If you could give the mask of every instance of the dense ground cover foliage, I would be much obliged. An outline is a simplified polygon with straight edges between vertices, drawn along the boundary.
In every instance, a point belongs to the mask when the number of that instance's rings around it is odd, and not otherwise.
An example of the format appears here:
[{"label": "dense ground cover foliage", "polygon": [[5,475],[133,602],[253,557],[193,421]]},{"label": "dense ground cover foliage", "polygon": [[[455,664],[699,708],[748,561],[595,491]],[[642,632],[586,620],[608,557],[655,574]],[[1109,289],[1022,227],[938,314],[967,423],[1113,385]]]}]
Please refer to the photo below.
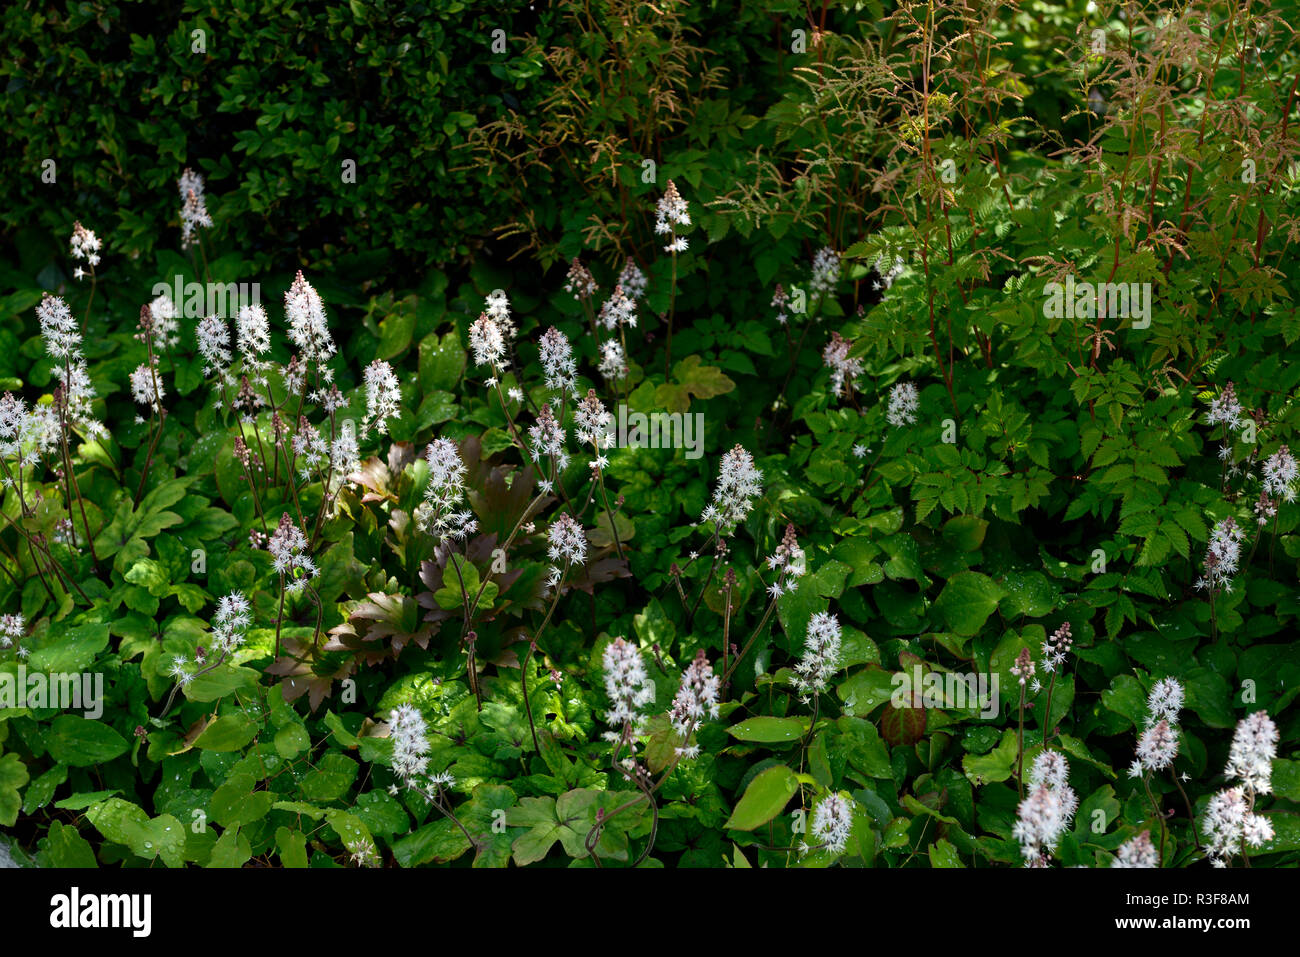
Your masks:
[{"label": "dense ground cover foliage", "polygon": [[1297,432],[1297,70],[1293,5],[896,4],[592,5],[329,5],[264,14],[237,0],[225,9],[173,3],[162,28],[133,4],[7,9],[6,174],[17,187],[6,221],[0,324],[0,845],[40,866],[1131,866],[1293,866],[1300,861]]}]

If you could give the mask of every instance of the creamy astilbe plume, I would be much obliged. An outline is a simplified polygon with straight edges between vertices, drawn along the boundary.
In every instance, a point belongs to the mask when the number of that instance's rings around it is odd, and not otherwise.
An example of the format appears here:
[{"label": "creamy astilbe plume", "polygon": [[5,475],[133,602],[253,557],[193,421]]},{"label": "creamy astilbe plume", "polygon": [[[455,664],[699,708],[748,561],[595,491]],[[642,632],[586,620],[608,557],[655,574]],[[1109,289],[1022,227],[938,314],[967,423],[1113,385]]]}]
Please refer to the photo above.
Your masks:
[{"label": "creamy astilbe plume", "polygon": [[795,685],[804,696],[810,693],[820,693],[826,689],[829,680],[839,668],[842,658],[841,648],[842,628],[836,616],[826,612],[816,612],[810,618],[805,639],[803,655],[795,667]]},{"label": "creamy astilbe plume", "polygon": [[690,737],[699,724],[706,719],[716,720],[720,713],[720,679],[714,672],[703,649],[699,649],[689,667],[683,672],[679,689],[674,699],[669,716],[673,728],[682,738],[682,744],[676,748],[676,753],[683,758],[693,758],[698,756],[698,747],[690,744]]},{"label": "creamy astilbe plume", "polygon": [[915,424],[917,417],[916,413],[919,407],[919,394],[915,385],[909,382],[900,382],[893,386],[890,393],[886,417],[890,425],[897,427]]},{"label": "creamy astilbe plume", "polygon": [[285,310],[289,325],[289,336],[291,341],[300,351],[305,360],[317,362],[319,373],[327,382],[330,378],[323,366],[337,351],[329,331],[325,312],[321,298],[299,269],[285,297]]},{"label": "creamy astilbe plume", "polygon": [[628,259],[617,280],[617,285],[621,287],[632,300],[639,300],[644,297],[648,284],[647,278],[634,261]]},{"label": "creamy astilbe plume", "polygon": [[597,372],[608,382],[615,382],[621,380],[627,376],[629,370],[621,343],[614,339],[607,339],[600,345],[600,359]]},{"label": "creamy astilbe plume", "polygon": [[437,438],[425,450],[430,472],[429,481],[425,489],[423,503],[416,511],[418,525],[441,541],[448,539],[462,539],[476,531],[477,523],[470,511],[462,507],[464,503],[466,469],[455,442],[446,438]]},{"label": "creamy astilbe plume", "polygon": [[830,341],[823,351],[824,364],[831,370],[831,390],[837,396],[851,393],[854,380],[863,373],[861,359],[848,357],[854,343],[845,339],[837,332],[832,332]]},{"label": "creamy astilbe plume", "polygon": [[1046,749],[1035,759],[1029,779],[1029,793],[1018,807],[1017,820],[1013,828],[1013,836],[1021,845],[1022,854],[1028,867],[1046,867],[1049,856],[1068,827],[1078,806],[1077,796],[1068,783],[1068,762],[1060,753]]},{"label": "creamy astilbe plume", "polygon": [[581,565],[585,563],[587,543],[582,527],[567,513],[561,513],[550,526],[548,537],[549,541],[548,553],[551,561],[555,563],[549,570],[547,585],[554,586],[558,584],[565,570],[572,565]]},{"label": "creamy astilbe plume", "polygon": [[612,705],[605,713],[605,722],[617,730],[604,733],[604,738],[618,744],[625,739],[623,730],[626,726],[628,740],[640,734],[647,716],[643,711],[655,698],[654,686],[647,674],[640,653],[634,645],[619,637],[605,647],[602,657],[605,689]]},{"label": "creamy astilbe plume", "polygon": [[598,318],[600,326],[608,330],[615,330],[622,326],[635,328],[637,324],[635,300],[627,294],[621,285],[616,285],[609,299],[602,305]]},{"label": "creamy astilbe plume", "polygon": [[774,599],[796,590],[798,579],[806,573],[806,557],[804,551],[798,544],[794,524],[788,524],[781,541],[774,554],[767,559],[768,568],[776,572],[776,577],[767,590],[769,595]]},{"label": "creamy astilbe plume", "polygon": [[539,339],[540,358],[547,388],[553,391],[576,395],[577,388],[576,379],[577,374],[576,363],[571,345],[566,335],[554,327],[550,327]]},{"label": "creamy astilbe plume", "polygon": [[319,575],[319,570],[311,557],[306,553],[308,545],[305,535],[286,512],[281,517],[278,527],[269,539],[267,547],[273,561],[273,571],[285,577],[285,591],[290,594],[299,594],[310,580]]},{"label": "creamy astilbe plume", "polygon": [[807,843],[801,843],[799,847],[801,854],[806,854],[813,849],[822,849],[835,854],[841,853],[845,850],[852,827],[852,803],[840,792],[832,792],[820,801],[813,812],[810,832],[816,844],[810,847]]},{"label": "creamy astilbe plume", "polygon": [[720,536],[726,537],[732,534],[739,523],[743,521],[753,507],[753,500],[762,494],[762,472],[755,467],[752,456],[739,444],[722,457],[719,477],[711,503],[705,508],[701,516],[701,522],[714,521]]},{"label": "creamy astilbe plume", "polygon": [[186,249],[196,241],[198,228],[210,228],[214,224],[206,208],[203,177],[187,167],[177,182],[182,204],[181,212],[182,234],[182,248]]},{"label": "creamy astilbe plume", "polygon": [[368,434],[370,428],[374,428],[381,434],[388,434],[388,419],[398,417],[401,398],[399,382],[390,365],[385,361],[376,359],[366,367],[364,374],[364,383],[367,407],[367,411],[362,430],[363,435]]},{"label": "creamy astilbe plume", "polygon": [[1139,868],[1150,869],[1159,867],[1159,854],[1152,842],[1148,831],[1142,831],[1119,847],[1116,857],[1112,863],[1113,868]]}]

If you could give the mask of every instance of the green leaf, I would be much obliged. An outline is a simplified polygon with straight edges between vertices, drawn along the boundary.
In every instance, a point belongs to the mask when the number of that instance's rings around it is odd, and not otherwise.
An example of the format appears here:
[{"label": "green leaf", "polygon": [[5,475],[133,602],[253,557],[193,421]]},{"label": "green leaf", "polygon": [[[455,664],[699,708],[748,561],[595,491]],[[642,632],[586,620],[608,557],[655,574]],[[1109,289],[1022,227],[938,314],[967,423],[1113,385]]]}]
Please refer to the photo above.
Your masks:
[{"label": "green leaf", "polygon": [[119,789],[85,792],[75,794],[59,801],[55,802],[54,807],[58,809],[80,811],[106,800],[114,795],[121,793]]},{"label": "green leaf", "polygon": [[521,867],[544,859],[555,842],[560,839],[564,826],[557,818],[555,797],[522,797],[517,806],[507,810],[506,822],[509,826],[527,828],[527,832],[518,836],[512,844],[513,855],[516,865]]},{"label": "green leaf", "polygon": [[64,714],[57,717],[52,723],[47,741],[50,754],[58,761],[76,767],[90,767],[106,763],[129,750],[129,741],[106,723],[77,716]]},{"label": "green leaf", "polygon": [[22,805],[19,790],[29,779],[29,772],[17,754],[11,752],[0,756],[0,825],[11,827],[15,824]]},{"label": "green leaf", "polygon": [[962,552],[970,552],[978,550],[983,543],[988,527],[988,522],[975,516],[959,515],[948,520],[943,526],[942,535],[944,542]]},{"label": "green leaf", "polygon": [[684,413],[689,409],[692,397],[699,399],[706,399],[731,392],[735,389],[735,382],[728,377],[718,367],[702,366],[699,355],[691,355],[674,366],[672,377],[674,381],[658,386],[655,392],[655,403],[671,413],[677,412]]},{"label": "green leaf", "polygon": [[228,779],[213,792],[209,805],[212,818],[223,827],[249,824],[262,818],[270,811],[275,798],[270,791],[255,791],[256,782],[252,776],[247,774],[237,774]]},{"label": "green leaf", "polygon": [[[51,800],[58,786],[66,782],[68,775],[68,766],[61,763],[51,768],[37,778],[28,786],[24,799],[23,810],[25,814],[31,814],[35,811],[47,805]],[[3,770],[0,766],[0,788],[3,788]]]},{"label": "green leaf", "polygon": [[165,814],[142,823],[129,819],[122,827],[128,839],[126,843],[137,856],[150,860],[160,856],[168,867],[183,867],[183,856],[186,840],[186,831],[179,821],[171,815]]},{"label": "green leaf", "polygon": [[240,750],[254,738],[258,731],[258,723],[246,713],[240,712],[219,717],[205,728],[194,742],[194,747],[204,750],[218,752],[228,752]]},{"label": "green leaf", "polygon": [[740,740],[764,743],[793,743],[799,740],[808,732],[809,720],[802,717],[771,717],[761,716],[749,719],[727,729],[728,733]]},{"label": "green leaf", "polygon": [[86,814],[87,819],[108,841],[129,846],[133,836],[138,833],[137,829],[146,826],[150,818],[141,808],[130,802],[117,798],[111,798],[91,807]]},{"label": "green leaf", "polygon": [[1300,801],[1300,761],[1284,759],[1274,759],[1272,763],[1272,783],[1274,791],[1278,797],[1293,801]]},{"label": "green leaf", "polygon": [[78,833],[77,828],[54,819],[50,825],[47,835],[38,842],[37,861],[40,867],[53,868],[68,868],[85,869],[99,867],[92,846]]},{"label": "green leaf", "polygon": [[279,730],[275,735],[274,744],[281,757],[291,759],[309,748],[311,743],[309,734],[302,725],[293,724]]},{"label": "green leaf", "polygon": [[380,339],[376,354],[377,359],[388,360],[401,355],[410,345],[416,322],[416,314],[412,304],[405,302],[398,304],[396,309],[379,323]]},{"label": "green leaf", "polygon": [[248,840],[238,828],[225,830],[213,846],[208,865],[213,868],[241,868],[252,856],[252,851]]},{"label": "green leaf", "polygon": [[948,841],[941,838],[929,847],[929,856],[932,868],[961,868],[965,867],[955,847]]},{"label": "green leaf", "polygon": [[192,680],[184,689],[183,693],[188,700],[203,703],[215,701],[230,695],[250,691],[258,686],[259,680],[258,672],[239,666],[225,664]]},{"label": "green leaf", "polygon": [[458,331],[454,329],[440,338],[435,334],[430,334],[420,343],[418,375],[421,391],[427,393],[437,390],[452,390],[457,386],[466,367],[466,353],[461,345]]},{"label": "green leaf", "polygon": [[936,601],[935,606],[950,630],[960,635],[976,635],[994,610],[1005,593],[1004,589],[989,577],[978,572],[964,571],[954,575],[950,578]]},{"label": "green leaf", "polygon": [[305,835],[300,831],[284,827],[279,827],[276,832],[276,844],[279,851],[282,867],[295,869],[306,868],[308,864]]},{"label": "green leaf", "polygon": [[751,831],[776,817],[798,790],[798,779],[791,769],[783,765],[777,765],[761,772],[753,778],[724,827],[728,829]]},{"label": "green leaf", "polygon": [[403,867],[414,867],[428,863],[447,863],[460,857],[471,848],[464,834],[452,820],[441,818],[396,841],[392,848],[395,859]]},{"label": "green leaf", "polygon": [[1004,730],[1001,740],[995,748],[985,755],[966,754],[962,760],[963,769],[967,777],[977,786],[1004,781],[1012,777],[1018,755],[1017,732],[1009,728]]},{"label": "green leaf", "polygon": [[865,719],[843,716],[835,724],[841,733],[833,741],[833,750],[842,753],[851,766],[867,776],[879,779],[892,779],[893,775],[888,748],[874,725]]},{"label": "green leaf", "polygon": [[323,755],[316,769],[303,777],[300,787],[302,795],[309,801],[318,802],[327,802],[339,799],[349,790],[359,770],[359,764],[341,753],[331,751]]},{"label": "green leaf", "polygon": [[29,674],[39,671],[48,674],[62,673],[67,674],[88,671],[98,654],[109,646],[110,638],[110,626],[106,624],[88,624],[67,629],[63,635],[45,644],[30,655],[27,664]]}]

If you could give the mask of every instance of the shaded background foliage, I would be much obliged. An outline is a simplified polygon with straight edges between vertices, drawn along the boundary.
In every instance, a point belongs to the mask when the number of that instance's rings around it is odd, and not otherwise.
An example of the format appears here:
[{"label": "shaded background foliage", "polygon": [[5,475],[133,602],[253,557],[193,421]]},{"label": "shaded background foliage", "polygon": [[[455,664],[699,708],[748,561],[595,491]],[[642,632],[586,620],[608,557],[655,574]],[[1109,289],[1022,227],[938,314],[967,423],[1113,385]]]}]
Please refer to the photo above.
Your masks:
[{"label": "shaded background foliage", "polygon": [[[544,754],[528,756],[511,656],[537,607],[522,585],[481,638],[496,701],[481,716],[473,709],[454,636],[431,636],[424,617],[447,582],[375,507],[331,528],[325,628],[379,629],[378,669],[341,653],[294,691],[354,673],[369,714],[412,699],[455,731],[436,757],[463,779],[466,815],[480,826],[512,807],[509,835],[475,854],[475,863],[542,862],[561,801],[573,821],[594,821],[600,777],[587,753],[603,704],[597,652],[612,634],[659,646],[673,669],[702,649],[717,658],[722,600],[710,592],[694,625],[674,601],[669,566],[694,549],[718,454],[738,442],[756,451],[768,493],[732,549],[736,569],[762,564],[788,521],[798,526],[814,574],[734,681],[743,703],[724,717],[798,721],[799,704],[771,688],[813,610],[834,605],[849,633],[845,672],[805,758],[811,793],[844,786],[861,805],[855,863],[1017,863],[1012,729],[948,709],[900,712],[888,704],[891,674],[913,668],[999,673],[1011,707],[1009,663],[1065,620],[1075,624],[1077,662],[1045,725],[1061,722],[1085,811],[1061,854],[1064,863],[1100,862],[1150,814],[1140,787],[1123,781],[1151,679],[1176,673],[1190,689],[1184,754],[1201,808],[1224,757],[1246,679],[1283,728],[1284,752],[1296,746],[1296,514],[1286,509],[1242,586],[1211,613],[1193,584],[1214,519],[1248,513],[1251,489],[1224,481],[1203,410],[1228,380],[1269,420],[1261,451],[1298,442],[1295,234],[1294,3],[1277,4],[1259,70],[1237,53],[1236,5],[1214,4],[1199,73],[1132,57],[1120,5],[1099,13],[1085,3],[940,6],[940,35],[977,37],[928,77],[894,4],[699,3],[281,4],[28,4],[3,11],[4,73],[0,371],[7,385],[47,388],[51,378],[31,314],[42,290],[64,290],[80,310],[87,286],[70,281],[65,239],[74,218],[97,230],[106,245],[89,355],[108,421],[138,477],[143,436],[122,386],[143,351],[128,331],[153,280],[182,272],[175,179],[187,164],[205,174],[214,227],[203,235],[216,280],[261,280],[270,307],[301,266],[323,292],[343,354],[339,383],[350,394],[370,359],[391,360],[405,384],[394,440],[422,445],[433,431],[483,443],[475,483],[503,461],[505,420],[466,378],[465,332],[491,288],[508,288],[523,342],[553,323],[581,337],[583,312],[560,288],[570,256],[593,257],[604,295],[626,257],[643,264],[652,282],[633,354],[633,407],[648,410],[687,392],[679,367],[662,374],[668,264],[652,231],[652,205],[671,176],[692,204],[691,254],[681,258],[674,359],[698,356],[711,372],[692,402],[709,416],[704,460],[623,452],[608,472],[636,524],[628,577],[567,597],[547,642],[567,676],[550,698]],[[252,512],[229,457],[201,438],[222,432],[187,340],[148,501],[150,516],[177,515],[171,535],[129,541],[131,560],[113,573],[110,613],[76,624],[78,648],[115,646],[115,728],[124,745],[167,685],[153,619],[191,641],[208,598],[269,579],[241,538]],[[359,764],[387,759],[355,714],[303,717],[270,695],[268,741],[173,758],[174,728],[133,747],[143,769],[69,746],[79,728],[25,719],[11,739],[44,782],[23,800],[39,811],[68,783],[75,795],[112,788],[177,821],[269,754],[302,761],[299,737],[329,741],[305,786],[279,775],[266,788],[334,829],[312,863],[339,855]],[[704,729],[704,759],[670,784],[658,856],[677,863],[776,862],[793,835],[782,818],[767,835],[723,828],[729,810],[763,771],[798,761],[778,736]],[[1068,266],[1089,279],[1153,282],[1159,304],[1149,336],[1118,323],[1092,357],[1086,329],[1043,316],[1042,284]],[[444,821],[359,786],[359,820],[402,865],[457,859],[465,851]],[[233,834],[215,860],[307,859],[283,808],[250,821],[231,791],[219,802]],[[846,282],[789,336],[772,320],[772,283],[805,284],[812,251],[826,244],[844,252]],[[111,860],[143,857],[136,811],[100,799],[88,816]],[[820,353],[832,328],[851,338],[866,368],[852,401],[831,392]],[[409,449],[377,449],[372,488],[408,504],[417,489]],[[882,408],[888,386],[917,380],[925,414],[914,431],[887,429]],[[45,836],[47,854],[83,852],[64,828],[88,829],[74,798]],[[232,550],[201,585],[185,573],[188,545]],[[909,269],[886,296],[874,288],[876,255],[906,251]],[[98,462],[83,484],[111,524],[116,482]],[[742,573],[737,622],[762,613],[762,581]],[[1088,59],[1088,30],[1102,25],[1113,42],[1107,67]],[[1156,790],[1180,814],[1178,852],[1193,847],[1179,795],[1166,780]],[[1300,802],[1295,760],[1283,761],[1279,801]],[[1269,190],[1246,189],[1238,171],[1252,155]],[[951,188],[934,173],[936,157],[954,157],[962,176]],[[1221,107],[1200,138],[1202,83]],[[289,632],[309,637],[315,611],[296,606]],[[1300,830],[1290,824],[1278,852],[1294,863]],[[573,832],[548,864],[582,857]],[[1090,85],[1102,90],[1107,119],[1085,108]],[[268,592],[256,599],[262,625],[276,613]],[[340,181],[343,159],[357,160],[357,184]],[[57,184],[40,181],[43,159],[57,161]],[[214,860],[202,841],[176,858]],[[206,29],[206,53],[191,53],[192,30]],[[1115,200],[1114,170],[1136,169]],[[499,490],[475,506],[502,515]],[[39,610],[34,586],[12,596]],[[939,438],[951,415],[961,442]],[[1099,809],[1110,832],[1087,829]]]}]

